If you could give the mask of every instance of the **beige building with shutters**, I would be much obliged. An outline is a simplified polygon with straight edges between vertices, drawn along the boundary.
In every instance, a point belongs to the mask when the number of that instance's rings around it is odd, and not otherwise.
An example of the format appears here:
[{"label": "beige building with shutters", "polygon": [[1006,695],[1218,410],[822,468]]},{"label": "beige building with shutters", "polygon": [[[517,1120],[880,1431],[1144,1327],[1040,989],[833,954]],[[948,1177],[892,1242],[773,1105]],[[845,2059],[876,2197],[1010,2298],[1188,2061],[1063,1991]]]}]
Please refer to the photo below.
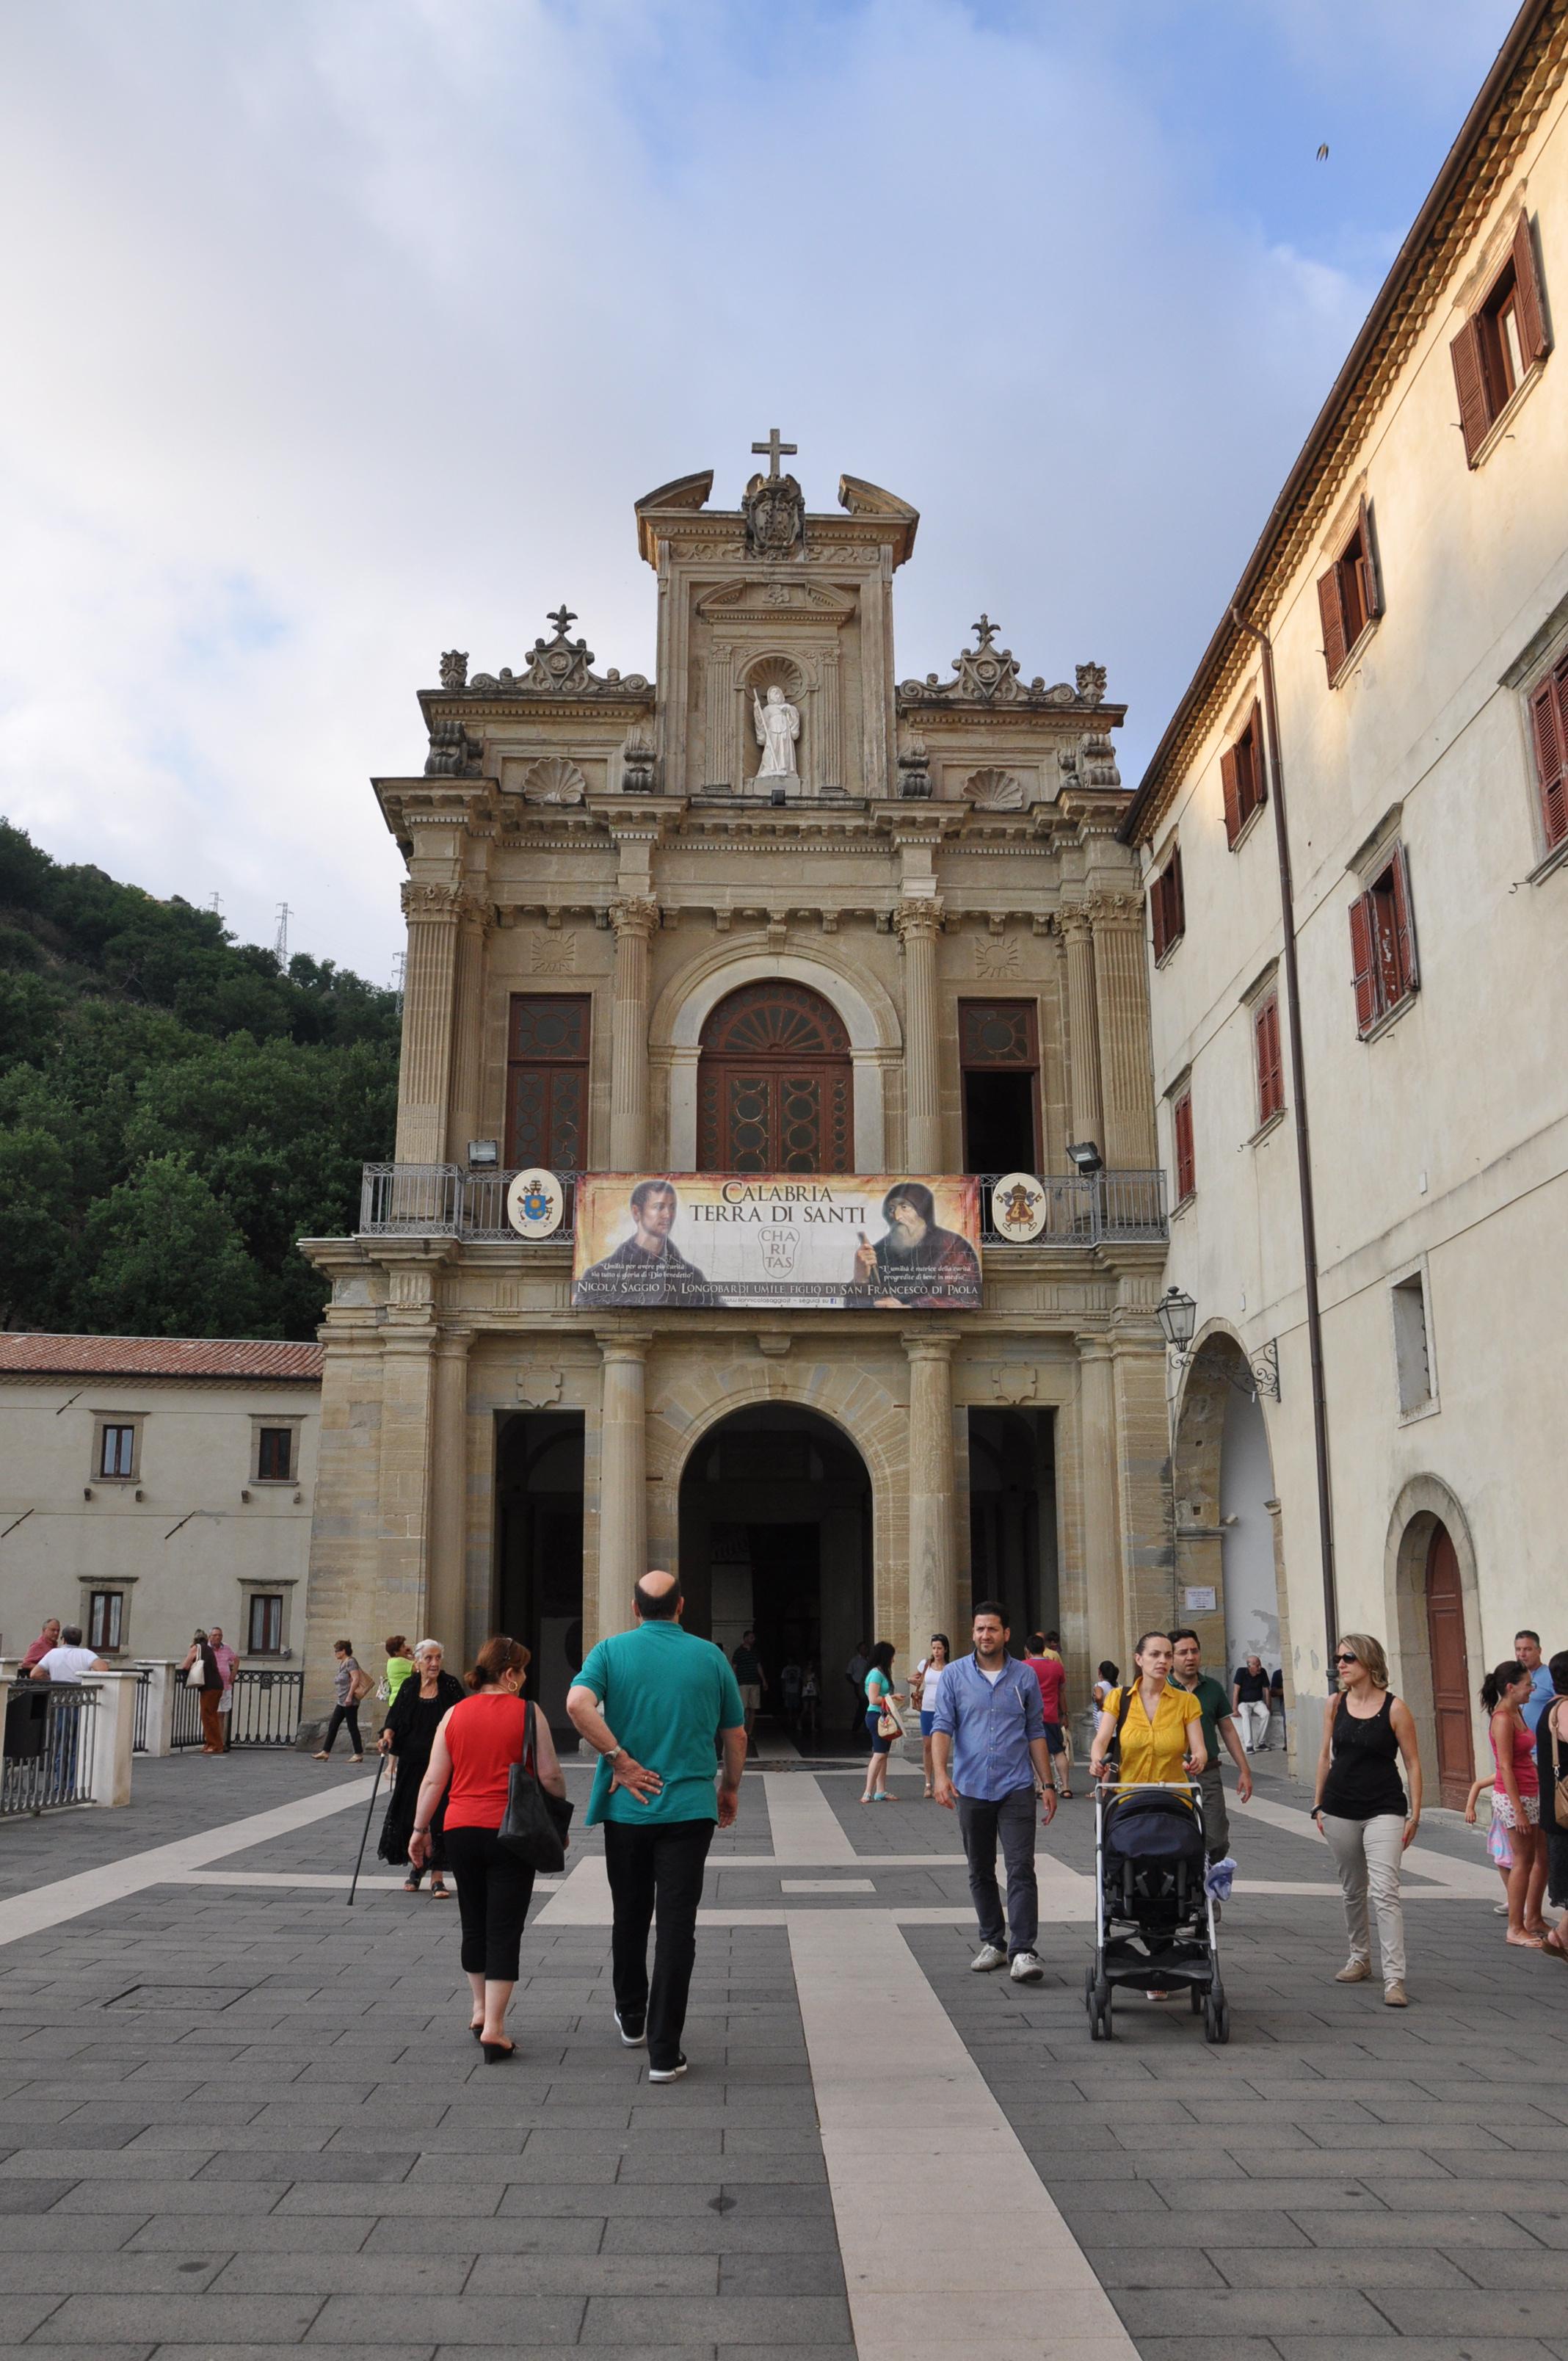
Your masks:
[{"label": "beige building with shutters", "polygon": [[[948,671],[899,678],[894,663],[894,579],[916,548],[916,511],[869,482],[841,478],[837,508],[810,511],[774,432],[740,498],[714,503],[711,470],[668,483],[635,504],[635,542],[658,602],[658,680],[603,670],[563,606],[518,670],[476,671],[454,650],[422,702],[429,745],[415,774],[375,782],[380,811],[407,860],[408,956],[396,1163],[368,1171],[359,1233],[303,1246],[331,1280],[312,1571],[310,1672],[319,1683],[336,1631],[433,1631],[455,1656],[501,1627],[535,1650],[534,1692],[558,1719],[571,1672],[598,1634],[628,1623],[633,1582],[650,1563],[680,1567],[693,1626],[729,1643],[754,1622],[766,1671],[818,1663],[826,1727],[843,1728],[853,1702],[842,1669],[859,1640],[893,1639],[905,1666],[935,1625],[963,1632],[972,1591],[1003,1593],[1017,1626],[1060,1625],[1080,1707],[1096,1660],[1171,1609],[1164,1357],[1155,1314],[1167,1235],[1151,1097],[1141,901],[1102,668],[1081,663],[1069,682],[1028,675],[984,615]],[[593,1174],[661,1182],[695,1172],[876,1186],[862,1217],[880,1231],[887,1183],[978,1179],[980,1294],[967,1303],[855,1298],[851,1228],[837,1301],[703,1297],[575,1304],[573,1231]],[[510,1178],[536,1168],[561,1223],[520,1235],[507,1211]],[[1012,1232],[997,1225],[994,1179],[1012,1174]]]},{"label": "beige building with shutters", "polygon": [[1223,1596],[1233,1641],[1279,1646],[1301,1699],[1324,1693],[1329,1582],[1340,1627],[1382,1634],[1444,1800],[1462,1800],[1474,1763],[1489,1760],[1476,1687],[1524,1624],[1568,1646],[1563,1562],[1568,1489],[1563,1421],[1568,1219],[1568,364],[1552,342],[1568,304],[1568,12],[1559,4],[1524,7],[1369,315],[1139,788],[1126,827],[1148,888],[1154,1071],[1172,1208],[1168,1281],[1196,1302],[1196,1345],[1177,1375],[1176,1543],[1183,1577],[1212,1582]]}]

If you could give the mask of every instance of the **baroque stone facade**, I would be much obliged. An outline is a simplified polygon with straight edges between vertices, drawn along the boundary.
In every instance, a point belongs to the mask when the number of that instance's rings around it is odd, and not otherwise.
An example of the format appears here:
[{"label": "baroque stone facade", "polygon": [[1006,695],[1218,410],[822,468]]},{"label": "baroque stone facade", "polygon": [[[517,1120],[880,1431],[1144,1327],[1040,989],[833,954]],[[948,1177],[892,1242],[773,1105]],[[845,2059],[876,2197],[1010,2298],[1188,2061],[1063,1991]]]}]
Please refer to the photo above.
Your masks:
[{"label": "baroque stone facade", "polygon": [[[920,1646],[931,1628],[964,1629],[971,1580],[1005,1590],[1016,1620],[1061,1625],[1081,1703],[1093,1663],[1171,1604],[1162,1352],[1153,1314],[1162,1260],[1139,896],[1102,666],[1079,664],[1074,686],[1029,680],[983,615],[948,678],[895,678],[892,585],[916,544],[916,511],[872,484],[843,478],[838,513],[810,514],[774,451],[738,511],[710,509],[711,471],[669,483],[636,504],[639,549],[658,577],[657,682],[596,667],[565,606],[520,668],[475,673],[451,650],[422,702],[432,753],[420,774],[374,783],[408,867],[406,1001],[395,1170],[378,1176],[362,1234],[305,1246],[332,1280],[312,1591],[312,1675],[324,1680],[329,1630],[426,1629],[463,1652],[500,1622],[541,1651],[539,1692],[555,1710],[580,1648],[629,1617],[630,1584],[648,1562],[681,1565],[693,1622],[719,1637],[754,1619],[775,1653],[818,1656],[830,1719],[848,1700],[839,1667],[861,1636]],[[792,1170],[935,1175],[1019,1169],[1050,1182],[1053,1221],[1033,1245],[984,1240],[982,1305],[959,1313],[572,1309],[570,1242],[511,1237],[485,1163],[638,1175],[741,1160],[727,1123],[750,1089],[790,1100],[769,1138]],[[815,1031],[809,1074],[764,1045],[755,1078],[712,1045],[740,1006],[780,1035]],[[1097,1150],[1102,1180],[1075,1180],[1069,1145]]]}]

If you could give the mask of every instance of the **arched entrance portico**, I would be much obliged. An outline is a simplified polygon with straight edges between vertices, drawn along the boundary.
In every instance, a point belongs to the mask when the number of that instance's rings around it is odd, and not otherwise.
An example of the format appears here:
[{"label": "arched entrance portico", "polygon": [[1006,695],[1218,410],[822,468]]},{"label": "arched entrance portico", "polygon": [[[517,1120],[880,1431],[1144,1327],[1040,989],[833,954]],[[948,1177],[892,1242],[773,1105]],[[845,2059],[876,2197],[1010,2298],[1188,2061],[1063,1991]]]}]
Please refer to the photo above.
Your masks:
[{"label": "arched entrance portico", "polygon": [[1173,1468],[1178,1616],[1199,1631],[1207,1668],[1228,1686],[1232,1670],[1253,1652],[1269,1671],[1284,1666],[1286,1715],[1293,1719],[1295,1684],[1277,1543],[1277,1510],[1266,1426],[1246,1353],[1230,1332],[1215,1326],[1201,1336],[1188,1364],[1179,1401]]},{"label": "arched entrance portico", "polygon": [[872,1488],[864,1461],[842,1431],[817,1412],[782,1403],[739,1410],[714,1425],[691,1452],[679,1488],[679,1565],[688,1628],[711,1638],[729,1653],[749,1625],[757,1631],[760,1659],[771,1686],[763,1714],[776,1707],[778,1672],[787,1662],[816,1663],[820,1670],[824,1728],[836,1729],[847,1719],[850,1700],[841,1670],[859,1639],[879,1636],[872,1631]]}]

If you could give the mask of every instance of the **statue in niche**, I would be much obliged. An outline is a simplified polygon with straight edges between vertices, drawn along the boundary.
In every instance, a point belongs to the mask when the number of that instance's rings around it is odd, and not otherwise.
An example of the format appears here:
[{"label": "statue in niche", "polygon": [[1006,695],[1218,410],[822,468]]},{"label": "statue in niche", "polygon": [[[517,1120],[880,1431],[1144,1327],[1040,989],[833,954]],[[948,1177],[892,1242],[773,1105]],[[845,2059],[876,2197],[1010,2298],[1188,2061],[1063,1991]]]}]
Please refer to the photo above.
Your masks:
[{"label": "statue in niche", "polygon": [[785,698],[783,688],[776,684],[768,686],[765,702],[753,690],[753,719],[757,741],[762,751],[757,776],[759,780],[784,779],[796,775],[795,744],[800,736],[801,719],[798,708]]}]

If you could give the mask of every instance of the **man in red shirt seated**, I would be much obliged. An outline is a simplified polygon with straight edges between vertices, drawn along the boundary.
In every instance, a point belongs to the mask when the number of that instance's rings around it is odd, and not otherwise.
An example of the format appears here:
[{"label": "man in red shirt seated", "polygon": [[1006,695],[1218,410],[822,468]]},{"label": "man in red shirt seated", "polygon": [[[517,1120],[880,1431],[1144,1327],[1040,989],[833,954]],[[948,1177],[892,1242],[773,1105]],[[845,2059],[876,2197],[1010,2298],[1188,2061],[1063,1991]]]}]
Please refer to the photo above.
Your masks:
[{"label": "man in red shirt seated", "polygon": [[1035,1674],[1040,1691],[1046,1727],[1046,1741],[1051,1761],[1053,1782],[1060,1797],[1072,1799],[1068,1779],[1069,1760],[1067,1741],[1065,1697],[1066,1666],[1059,1653],[1059,1634],[1054,1631],[1031,1633],[1025,1659]]}]

